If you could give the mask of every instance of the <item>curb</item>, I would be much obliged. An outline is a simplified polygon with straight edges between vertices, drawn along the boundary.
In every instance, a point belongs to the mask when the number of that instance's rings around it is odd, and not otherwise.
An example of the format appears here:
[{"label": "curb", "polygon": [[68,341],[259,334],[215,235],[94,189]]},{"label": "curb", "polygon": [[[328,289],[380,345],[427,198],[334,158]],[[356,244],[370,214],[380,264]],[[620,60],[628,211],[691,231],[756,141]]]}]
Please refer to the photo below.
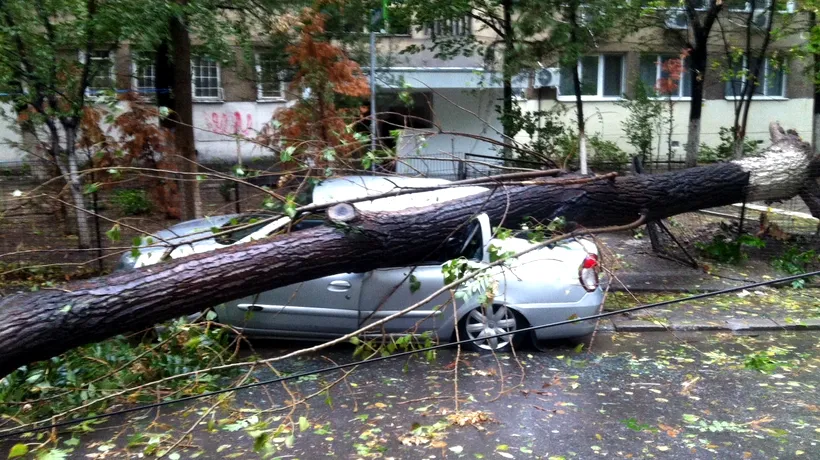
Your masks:
[{"label": "curb", "polygon": [[611,318],[608,324],[600,324],[598,329],[602,331],[629,332],[682,331],[718,331],[737,332],[760,331],[799,331],[820,330],[820,318],[804,319],[785,318],[777,319],[748,319],[734,318],[726,320],[713,321],[705,320],[664,320],[654,321],[614,318]]}]

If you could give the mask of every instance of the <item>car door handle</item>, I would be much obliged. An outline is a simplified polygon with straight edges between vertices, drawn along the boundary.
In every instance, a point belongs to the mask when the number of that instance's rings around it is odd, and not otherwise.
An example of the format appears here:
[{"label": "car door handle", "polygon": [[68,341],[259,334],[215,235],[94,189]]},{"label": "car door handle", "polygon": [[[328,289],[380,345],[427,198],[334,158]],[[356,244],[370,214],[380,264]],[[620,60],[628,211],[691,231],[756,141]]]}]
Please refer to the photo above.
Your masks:
[{"label": "car door handle", "polygon": [[335,280],[330,282],[327,289],[331,292],[344,292],[348,291],[351,287],[351,283],[347,281],[341,280]]}]

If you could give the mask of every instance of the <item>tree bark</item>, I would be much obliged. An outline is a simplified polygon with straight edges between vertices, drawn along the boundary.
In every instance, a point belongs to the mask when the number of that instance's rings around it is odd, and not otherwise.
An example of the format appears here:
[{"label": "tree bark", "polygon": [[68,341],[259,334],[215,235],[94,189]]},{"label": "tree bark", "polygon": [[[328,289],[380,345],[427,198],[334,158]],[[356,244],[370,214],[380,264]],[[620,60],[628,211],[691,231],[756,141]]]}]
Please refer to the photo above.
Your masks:
[{"label": "tree bark", "polygon": [[528,217],[544,222],[562,216],[578,225],[590,227],[631,223],[643,213],[649,221],[699,209],[747,201],[782,199],[796,195],[815,171],[809,159],[809,145],[777,130],[776,141],[764,156],[656,175],[638,175],[566,185],[561,178],[537,181],[527,185],[500,187],[462,199],[396,212],[358,212],[354,220],[302,231],[87,281],[69,283],[59,289],[17,294],[0,300],[0,377],[22,365],[54,356],[71,348],[122,333],[149,327],[156,323],[259,292],[341,272],[363,272],[382,267],[414,265],[428,259],[451,234],[477,213],[486,212],[494,224],[512,228]]},{"label": "tree bark", "polygon": [[511,121],[513,102],[512,73],[512,56],[514,44],[512,16],[513,0],[502,0],[502,7],[503,11],[504,51],[502,70],[502,119],[503,121],[502,126],[505,146],[503,150],[503,156],[506,158],[512,158],[512,151],[510,147],[516,134],[514,131]]},{"label": "tree bark", "polygon": [[700,133],[704,88],[703,75],[704,77],[707,65],[707,55],[705,49],[701,47],[694,49],[691,55],[690,76],[692,89],[687,138],[685,163],[687,167],[692,167],[696,166],[699,152],[700,140]]},{"label": "tree bark", "polygon": [[[174,49],[173,82],[173,91],[174,103],[178,122],[174,130],[175,150],[180,159],[180,168],[182,172],[197,173],[197,157],[194,140],[193,122],[191,62],[191,46],[189,32],[183,18],[175,17],[171,20],[170,29],[170,34]],[[182,216],[184,220],[194,219],[201,216],[201,200],[198,182],[187,175],[183,181],[181,189],[182,202]],[[187,0],[179,0],[183,5]]]},{"label": "tree bark", "polygon": [[[816,153],[820,150],[820,85],[818,85],[818,78],[820,78],[820,53],[812,52],[813,70],[812,78],[814,91],[813,98],[813,119],[812,142],[813,151]],[[808,30],[811,31],[817,26],[817,16],[815,12],[809,12],[809,26]]]},{"label": "tree bark", "polygon": [[66,182],[74,204],[74,209],[75,221],[77,226],[78,248],[83,249],[91,248],[91,230],[89,218],[86,208],[82,179],[80,173],[76,149],[76,141],[77,129],[75,123],[67,122],[62,123],[64,132],[65,142],[65,147],[63,150],[64,161],[58,159],[57,163]]},{"label": "tree bark", "polygon": [[688,48],[691,52],[689,70],[692,86],[685,162],[687,167],[696,167],[699,153],[701,121],[704,92],[704,81],[708,64],[708,43],[711,30],[723,6],[724,2],[720,0],[709,0],[705,15],[702,11],[702,2],[698,0],[685,0],[684,6],[689,22],[693,41]]},{"label": "tree bark", "polygon": [[[573,88],[575,93],[578,134],[578,142],[580,170],[581,174],[588,174],[587,163],[587,148],[585,130],[585,121],[582,96],[582,88],[579,70],[579,64],[576,62],[572,69]],[[578,4],[573,3],[570,6],[569,16],[571,41],[576,43],[577,39],[576,34],[579,26],[578,21]]]}]

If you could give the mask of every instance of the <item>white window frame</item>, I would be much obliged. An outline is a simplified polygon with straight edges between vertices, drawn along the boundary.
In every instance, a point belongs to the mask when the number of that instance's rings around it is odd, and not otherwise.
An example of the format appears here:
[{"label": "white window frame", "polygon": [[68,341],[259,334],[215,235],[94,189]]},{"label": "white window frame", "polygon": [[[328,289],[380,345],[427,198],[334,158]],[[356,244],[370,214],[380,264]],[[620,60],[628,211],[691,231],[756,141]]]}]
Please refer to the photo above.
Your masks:
[{"label": "white window frame", "polygon": [[[107,89],[112,89],[116,90],[117,83],[116,78],[116,62],[114,52],[109,50],[107,53],[108,55],[108,59],[111,63],[109,75],[110,80],[113,82],[113,88],[99,88],[90,85],[85,88],[85,95],[96,95]],[[87,56],[85,51],[80,50],[78,54],[79,61],[84,65],[86,64]],[[95,50],[95,52],[100,51],[105,51],[103,50]],[[96,74],[92,79],[97,77]]]},{"label": "white window frame", "polygon": [[[191,80],[192,102],[201,102],[220,103],[224,101],[224,94],[221,77],[221,67],[219,61],[206,56],[193,56],[190,64],[191,68]],[[195,70],[194,59],[204,59],[202,58],[211,60],[216,65],[217,92],[217,96],[196,96],[196,72]]]},{"label": "white window frame", "polygon": [[[780,69],[782,73],[782,80],[781,95],[774,96],[770,96],[764,93],[768,90],[767,77],[771,58],[767,57],[764,60],[764,67],[760,70],[763,74],[764,94],[752,94],[752,100],[784,101],[789,99],[787,95],[787,73],[782,70],[787,64],[785,60]],[[730,83],[731,82],[724,82],[724,91],[726,100],[740,100],[741,96],[732,94],[726,91]],[[747,56],[743,56],[743,69],[748,70]],[[743,86],[746,84],[746,76],[744,75],[741,81]]]},{"label": "white window frame", "polygon": [[261,60],[261,53],[257,51],[255,55],[256,83],[257,91],[257,102],[281,102],[286,100],[286,96],[287,84],[284,79],[284,75],[281,71],[279,74],[280,92],[281,96],[278,97],[266,96],[263,93],[262,71]]},{"label": "white window frame", "polygon": [[[691,96],[682,96],[683,86],[682,82],[684,78],[689,78],[688,68],[686,72],[682,72],[678,87],[678,96],[661,95],[651,98],[654,100],[663,100],[684,101],[691,101]],[[670,54],[666,54],[661,53],[657,54],[646,54],[649,56],[655,56],[655,67],[656,71],[655,84],[652,86],[653,90],[657,91],[656,87],[657,83],[662,77],[663,70],[662,69],[662,61],[663,57],[674,57]]]},{"label": "white window frame", "polygon": [[[141,91],[139,86],[138,63],[139,56],[138,53],[131,53],[132,90],[142,97],[152,99],[156,98],[155,86],[151,88],[151,91]],[[155,84],[156,85],[156,66],[153,62],[149,65],[153,68],[153,76]]]},{"label": "white window frame", "polygon": [[[581,101],[619,101],[623,99],[623,95],[625,91],[626,69],[626,58],[624,54],[614,53],[603,53],[597,55],[598,59],[597,91],[597,95],[581,95]],[[621,58],[621,87],[619,96],[603,96],[604,76],[604,58],[607,56],[617,56]],[[558,89],[557,101],[572,102],[576,100],[576,95],[564,95],[560,94],[560,86]],[[581,59],[578,59],[577,66],[582,81],[583,79],[583,69],[581,66]],[[596,55],[593,54],[582,57],[591,57]]]}]

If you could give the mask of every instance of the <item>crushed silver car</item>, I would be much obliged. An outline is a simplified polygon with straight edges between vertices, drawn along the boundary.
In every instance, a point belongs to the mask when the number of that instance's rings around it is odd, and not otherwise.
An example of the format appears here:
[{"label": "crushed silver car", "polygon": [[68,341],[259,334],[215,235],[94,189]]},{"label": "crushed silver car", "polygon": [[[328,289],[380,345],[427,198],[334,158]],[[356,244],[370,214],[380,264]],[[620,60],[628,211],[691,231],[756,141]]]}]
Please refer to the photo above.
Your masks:
[{"label": "crushed silver car", "polygon": [[[534,244],[522,237],[494,238],[488,215],[481,214],[445,243],[437,258],[417,266],[376,269],[365,273],[342,273],[254,294],[219,306],[216,311],[220,321],[232,325],[249,336],[303,339],[327,339],[350,333],[371,322],[380,320],[424,299],[445,285],[443,266],[452,260],[464,258],[474,267],[490,264],[490,253],[520,252]],[[454,299],[448,292],[373,331],[380,334],[432,333],[442,340],[453,340],[457,330],[460,338],[479,339],[471,346],[478,351],[509,349],[524,338],[522,333],[493,338],[496,334],[597,313],[605,296],[598,276],[601,272],[596,244],[588,240],[574,239],[530,252],[504,265],[488,269],[488,276],[495,287],[491,305],[483,306],[476,295]],[[260,213],[211,217],[182,223],[157,233],[155,237],[176,246],[171,252],[164,243],[141,247],[138,256],[123,255],[120,269],[152,265],[167,257],[176,258],[267,237],[282,232],[291,221],[287,217],[273,218]],[[313,193],[313,203],[327,203],[364,198],[408,187],[427,187],[447,184],[446,180],[393,177],[352,176],[330,179],[317,185]],[[483,187],[461,187],[447,190],[428,191],[358,202],[356,208],[374,210],[395,210],[449,200],[485,191]],[[580,337],[591,334],[596,327],[593,321],[536,330],[533,334],[537,340]],[[308,215],[291,225],[291,232],[326,224],[321,215]]]}]

